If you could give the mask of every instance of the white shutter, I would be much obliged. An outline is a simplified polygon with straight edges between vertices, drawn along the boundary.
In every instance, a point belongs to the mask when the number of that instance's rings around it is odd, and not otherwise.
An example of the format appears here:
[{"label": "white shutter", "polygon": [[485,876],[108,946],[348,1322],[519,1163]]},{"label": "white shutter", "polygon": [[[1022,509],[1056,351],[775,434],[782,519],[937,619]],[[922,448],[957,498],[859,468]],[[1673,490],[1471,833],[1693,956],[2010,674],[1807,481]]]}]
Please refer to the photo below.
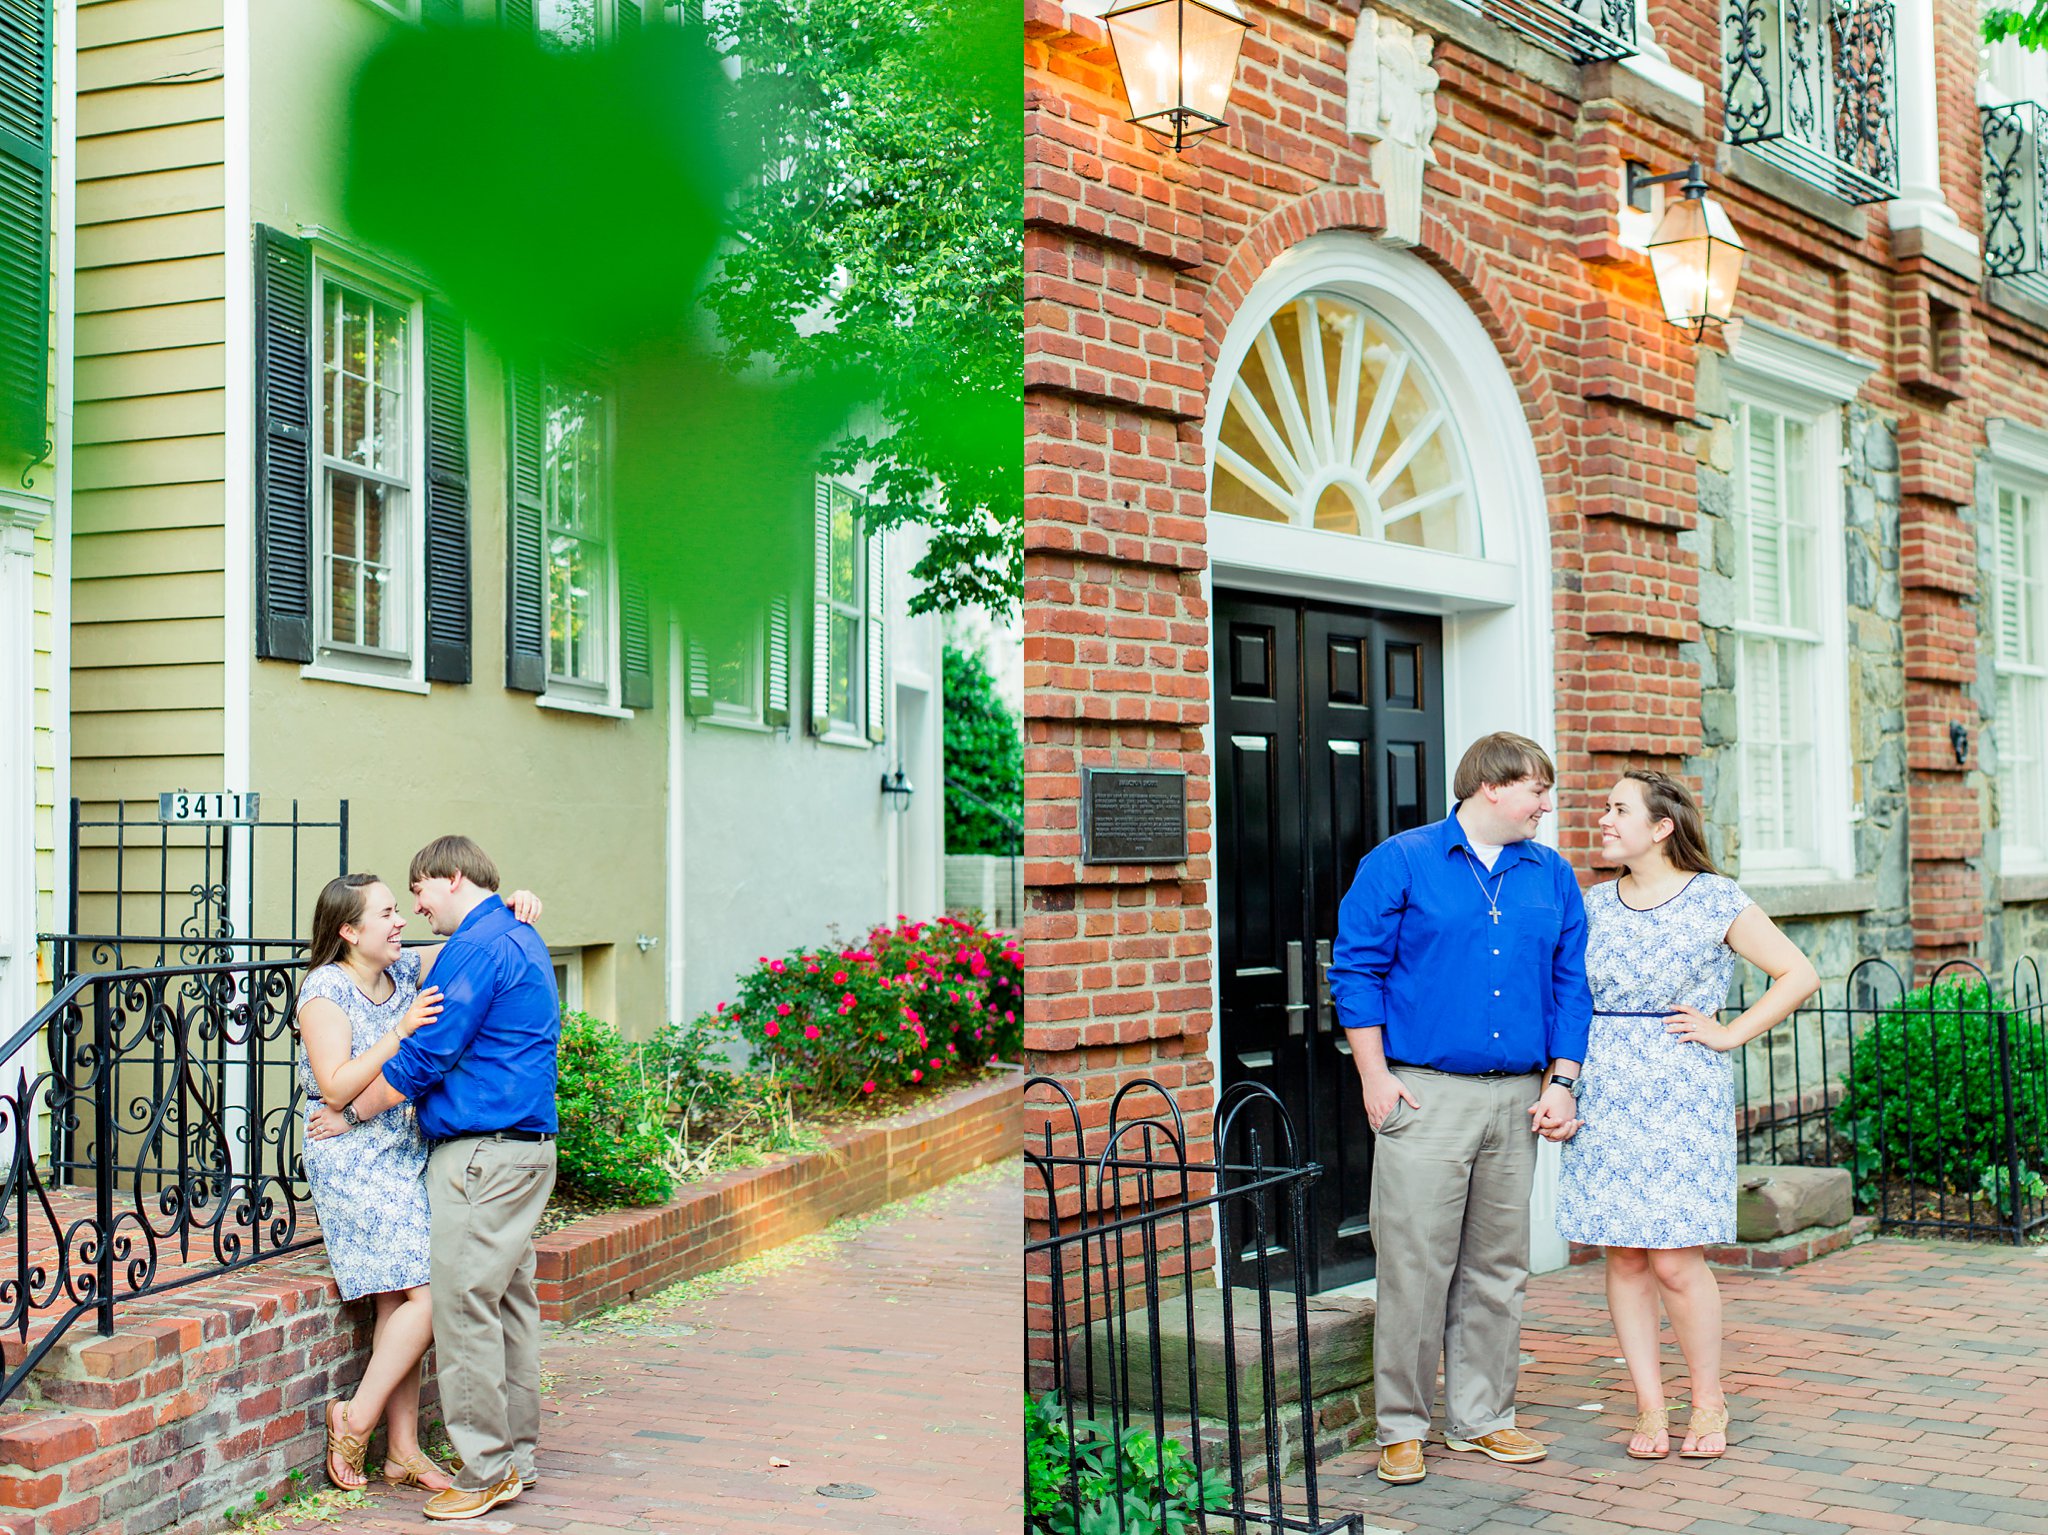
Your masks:
[{"label": "white shutter", "polygon": [[765,646],[765,722],[771,725],[786,725],[790,718],[791,678],[790,674],[792,613],[789,597],[779,595],[770,599],[767,612]]},{"label": "white shutter", "polygon": [[1784,622],[1784,580],[1781,523],[1784,486],[1781,456],[1780,417],[1754,407],[1743,408],[1742,458],[1744,495],[1741,509],[1746,547],[1745,572],[1749,617],[1753,622],[1774,625]]},{"label": "white shutter", "polygon": [[713,713],[713,700],[708,652],[700,639],[693,636],[685,641],[686,715],[693,717],[704,717]]},{"label": "white shutter", "polygon": [[879,529],[867,534],[865,582],[867,644],[864,657],[866,669],[866,734],[870,741],[878,744],[886,741],[889,688],[886,646],[887,596],[886,563],[886,535]]},{"label": "white shutter", "polygon": [[830,727],[831,665],[832,487],[822,475],[814,480],[814,580],[810,702],[812,732],[823,735]]}]

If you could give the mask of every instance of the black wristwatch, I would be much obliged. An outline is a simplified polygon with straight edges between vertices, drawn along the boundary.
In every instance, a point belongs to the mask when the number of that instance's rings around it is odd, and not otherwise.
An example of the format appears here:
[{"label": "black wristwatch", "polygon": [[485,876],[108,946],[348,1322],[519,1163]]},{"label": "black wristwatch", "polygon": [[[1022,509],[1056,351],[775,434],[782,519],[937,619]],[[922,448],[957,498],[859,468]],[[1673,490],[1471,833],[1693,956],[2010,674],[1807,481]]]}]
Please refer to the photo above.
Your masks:
[{"label": "black wristwatch", "polygon": [[1549,1078],[1549,1084],[1562,1086],[1576,1098],[1579,1086],[1578,1079],[1567,1076],[1561,1073],[1553,1073]]},{"label": "black wristwatch", "polygon": [[345,1124],[351,1128],[361,1127],[362,1121],[355,1111],[352,1103],[345,1104],[341,1112],[341,1116]]}]

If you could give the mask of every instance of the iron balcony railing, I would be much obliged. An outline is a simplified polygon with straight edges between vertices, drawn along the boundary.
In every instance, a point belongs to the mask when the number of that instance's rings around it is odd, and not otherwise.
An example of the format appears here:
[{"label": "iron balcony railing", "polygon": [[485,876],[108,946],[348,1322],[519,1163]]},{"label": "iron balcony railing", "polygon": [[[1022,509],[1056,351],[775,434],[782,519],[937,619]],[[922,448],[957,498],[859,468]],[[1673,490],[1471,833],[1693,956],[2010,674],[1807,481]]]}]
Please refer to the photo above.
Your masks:
[{"label": "iron balcony railing", "polygon": [[[1322,1169],[1301,1157],[1284,1107],[1269,1088],[1244,1082],[1227,1088],[1213,1110],[1214,1160],[1190,1159],[1187,1125],[1167,1089],[1150,1080],[1127,1083],[1108,1106],[1107,1126],[1086,1132],[1080,1107],[1061,1082],[1038,1076],[1025,1087],[1047,1119],[1026,1147],[1026,1214],[1044,1234],[1025,1244],[1027,1374],[1026,1529],[1032,1533],[1232,1530],[1241,1535],[1360,1535],[1361,1515],[1327,1515],[1320,1501],[1307,1291],[1293,1279],[1294,1256],[1307,1248],[1307,1190]],[[1208,1264],[1219,1251],[1232,1259],[1220,1288],[1207,1285]],[[1217,1300],[1198,1308],[1198,1291]]]},{"label": "iron balcony railing", "polygon": [[[6,1167],[0,1190],[0,1332],[16,1336],[21,1355],[0,1378],[0,1401],[8,1398],[72,1325],[91,1312],[102,1337],[112,1334],[117,1306],[309,1247],[320,1239],[301,1222],[307,1203],[300,1128],[304,1100],[295,1066],[294,1008],[300,961],[279,960],[78,974],[0,1047],[11,1081],[0,1082],[0,1152]],[[40,1157],[37,1120],[45,1115],[53,1144],[76,1147],[74,1159]]]},{"label": "iron balcony railing", "polygon": [[1984,264],[1987,275],[2013,283],[2033,296],[2048,301],[2048,186],[2044,186],[2042,159],[2043,131],[2048,125],[2048,110],[2035,101],[2026,101],[1981,108]]},{"label": "iron balcony railing", "polygon": [[1727,139],[1813,185],[1855,205],[1897,197],[1899,177],[1894,7],[1890,0],[1722,0],[1723,74]]},{"label": "iron balcony railing", "polygon": [[1532,40],[1545,49],[1581,64],[1626,58],[1637,53],[1637,0],[1476,0],[1482,13]]},{"label": "iron balcony railing", "polygon": [[[1739,1147],[1745,1163],[1845,1167],[1854,1174],[1857,1206],[1888,1231],[2023,1242],[2048,1228],[2048,1005],[2036,961],[2025,957],[2001,986],[1968,961],[1949,961],[1918,987],[1883,959],[1864,959],[1832,996],[1826,989],[1737,1057]],[[1739,1015],[1748,1000],[1739,989],[1723,1017]]]}]

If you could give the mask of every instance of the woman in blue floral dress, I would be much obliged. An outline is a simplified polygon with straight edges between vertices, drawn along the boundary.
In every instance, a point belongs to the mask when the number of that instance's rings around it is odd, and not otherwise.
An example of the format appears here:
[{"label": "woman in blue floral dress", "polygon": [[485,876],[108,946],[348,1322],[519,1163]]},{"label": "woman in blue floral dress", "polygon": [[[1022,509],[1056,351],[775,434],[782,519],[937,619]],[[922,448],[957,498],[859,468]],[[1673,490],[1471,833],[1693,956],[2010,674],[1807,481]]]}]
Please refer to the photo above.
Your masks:
[{"label": "woman in blue floral dress", "polygon": [[[1660,772],[1630,771],[1614,786],[1600,822],[1603,862],[1624,868],[1621,877],[1587,891],[1587,967],[1595,1014],[1580,1089],[1579,1130],[1563,1144],[1557,1227],[1568,1240],[1605,1247],[1607,1299],[1640,1408],[1627,1452],[1635,1458],[1662,1458],[1671,1452],[1659,1354],[1660,1297],[1689,1370],[1691,1410],[1681,1456],[1711,1460],[1726,1451],[1727,1410],[1720,1378],[1721,1316],[1719,1292],[1703,1248],[1735,1240],[1735,1121],[1730,1052],[1787,1018],[1819,985],[1812,965],[1735,883],[1717,873],[1707,852],[1699,810],[1685,786]],[[1731,1024],[1718,1023],[1738,956],[1771,976],[1770,987]]]},{"label": "woman in blue floral dress", "polygon": [[[453,1482],[422,1453],[418,1442],[419,1365],[432,1336],[429,1260],[430,1220],[424,1174],[428,1150],[409,1104],[364,1122],[347,1135],[304,1139],[307,1176],[329,1260],[344,1300],[372,1296],[375,1314],[372,1355],[352,1397],[327,1403],[328,1476],[338,1487],[361,1487],[367,1440],[381,1417],[389,1440],[382,1474],[390,1483],[439,1490]],[[402,949],[405,922],[391,890],[373,875],[356,873],[329,881],[316,902],[307,973],[296,1002],[301,1045],[298,1067],[308,1112],[349,1103],[379,1075],[405,1038],[440,1012],[439,992],[424,984],[439,948]],[[509,899],[517,915],[530,923],[541,910],[538,900],[522,890]]]}]

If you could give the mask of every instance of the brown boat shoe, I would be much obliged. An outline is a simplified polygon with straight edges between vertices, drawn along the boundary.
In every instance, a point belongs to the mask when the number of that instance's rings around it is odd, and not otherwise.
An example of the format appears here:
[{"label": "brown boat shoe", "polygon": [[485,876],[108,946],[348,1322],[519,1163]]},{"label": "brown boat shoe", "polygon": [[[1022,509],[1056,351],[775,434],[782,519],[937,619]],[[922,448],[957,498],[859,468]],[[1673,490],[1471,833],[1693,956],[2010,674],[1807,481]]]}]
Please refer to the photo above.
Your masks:
[{"label": "brown boat shoe", "polygon": [[481,1517],[500,1505],[516,1499],[524,1489],[519,1477],[513,1473],[487,1489],[469,1490],[453,1487],[436,1493],[427,1499],[421,1510],[428,1519],[445,1521],[464,1520]]},{"label": "brown boat shoe", "polygon": [[1394,1484],[1406,1484],[1421,1481],[1425,1476],[1422,1441],[1418,1439],[1382,1445],[1376,1474],[1382,1481]]},{"label": "brown boat shoe", "polygon": [[1499,1462],[1518,1464],[1535,1462],[1545,1459],[1548,1452],[1542,1444],[1517,1429],[1510,1427],[1470,1440],[1447,1436],[1447,1445],[1451,1450],[1461,1452],[1480,1452]]}]

